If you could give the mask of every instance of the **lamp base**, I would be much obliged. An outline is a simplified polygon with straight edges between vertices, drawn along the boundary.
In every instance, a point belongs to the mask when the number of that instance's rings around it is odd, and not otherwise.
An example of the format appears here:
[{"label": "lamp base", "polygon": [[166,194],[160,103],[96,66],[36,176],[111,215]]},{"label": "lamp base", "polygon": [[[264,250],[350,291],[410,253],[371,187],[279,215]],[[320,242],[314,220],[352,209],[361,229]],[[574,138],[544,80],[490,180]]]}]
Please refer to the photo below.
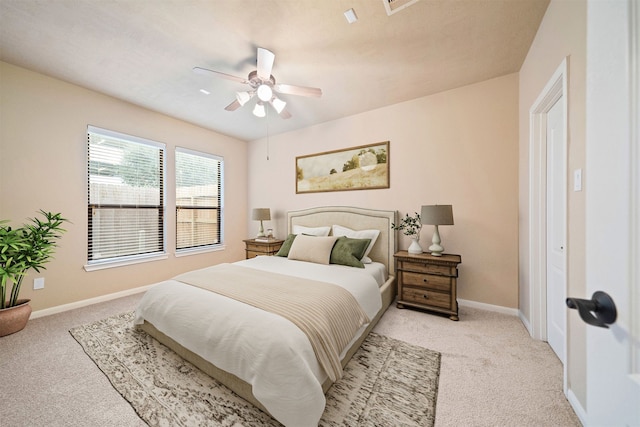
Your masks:
[{"label": "lamp base", "polygon": [[442,256],[442,254],[444,250],[444,248],[440,246],[441,247],[434,248],[433,244],[432,246],[429,247],[430,253],[433,256],[437,257]]},{"label": "lamp base", "polygon": [[264,221],[260,220],[260,226],[259,231],[256,237],[257,238],[262,238],[266,237],[265,232],[264,234],[263,222]]},{"label": "lamp base", "polygon": [[444,247],[440,245],[441,241],[438,228],[438,225],[435,225],[435,228],[434,233],[432,239],[432,244],[429,248],[429,252],[430,251],[432,256],[436,256],[437,257],[441,256],[444,251]]}]

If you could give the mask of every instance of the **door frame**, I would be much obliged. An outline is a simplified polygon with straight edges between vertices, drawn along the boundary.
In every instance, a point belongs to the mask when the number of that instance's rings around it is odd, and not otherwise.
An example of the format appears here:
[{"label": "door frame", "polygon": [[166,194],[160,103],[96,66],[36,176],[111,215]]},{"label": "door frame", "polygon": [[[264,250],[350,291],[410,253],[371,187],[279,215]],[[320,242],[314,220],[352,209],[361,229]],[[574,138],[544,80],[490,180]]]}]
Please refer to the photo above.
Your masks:
[{"label": "door frame", "polygon": [[[559,99],[562,103],[564,135],[562,140],[565,169],[568,173],[568,83],[568,66],[566,56],[556,70],[529,110],[530,120],[529,167],[529,268],[530,334],[535,339],[547,341],[547,282],[546,278],[547,270],[547,241],[546,237],[547,227],[546,214],[547,216],[546,188],[547,164],[546,160],[547,142],[546,134],[547,124],[547,113]],[[565,173],[564,189],[565,219],[566,225],[563,238],[565,245],[564,269],[565,275],[565,286],[567,286],[567,261],[570,249],[567,241],[568,215],[567,177]],[[563,365],[563,387],[565,395],[567,394],[567,366],[566,359]],[[565,332],[564,349],[564,354],[567,355],[567,335]]]}]

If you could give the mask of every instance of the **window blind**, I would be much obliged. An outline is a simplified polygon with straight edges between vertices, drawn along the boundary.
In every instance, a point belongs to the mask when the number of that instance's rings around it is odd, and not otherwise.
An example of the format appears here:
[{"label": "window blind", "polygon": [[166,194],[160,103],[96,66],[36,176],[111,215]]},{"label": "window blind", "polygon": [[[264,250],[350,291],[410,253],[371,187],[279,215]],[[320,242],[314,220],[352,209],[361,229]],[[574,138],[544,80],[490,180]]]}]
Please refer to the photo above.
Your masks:
[{"label": "window blind", "polygon": [[149,255],[161,254],[165,252],[164,226],[164,144],[95,127],[89,126],[87,131],[88,139],[88,255],[89,265],[93,262],[120,261],[125,258]]},{"label": "window blind", "polygon": [[213,155],[178,147],[176,152],[176,250],[178,251],[220,244],[222,239],[222,186],[223,158]]}]

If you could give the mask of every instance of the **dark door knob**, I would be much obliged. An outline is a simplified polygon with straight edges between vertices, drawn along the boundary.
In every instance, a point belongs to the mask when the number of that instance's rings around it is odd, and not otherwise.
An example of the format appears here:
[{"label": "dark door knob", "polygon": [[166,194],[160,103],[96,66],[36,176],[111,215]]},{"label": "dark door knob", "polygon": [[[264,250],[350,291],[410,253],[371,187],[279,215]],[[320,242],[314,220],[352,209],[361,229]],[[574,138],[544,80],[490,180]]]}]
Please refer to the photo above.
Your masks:
[{"label": "dark door knob", "polygon": [[591,300],[572,298],[566,298],[566,305],[572,309],[577,309],[582,320],[588,324],[600,327],[608,328],[607,324],[613,324],[617,317],[617,312],[615,304],[613,300],[607,293],[600,291],[596,291],[593,295]]}]

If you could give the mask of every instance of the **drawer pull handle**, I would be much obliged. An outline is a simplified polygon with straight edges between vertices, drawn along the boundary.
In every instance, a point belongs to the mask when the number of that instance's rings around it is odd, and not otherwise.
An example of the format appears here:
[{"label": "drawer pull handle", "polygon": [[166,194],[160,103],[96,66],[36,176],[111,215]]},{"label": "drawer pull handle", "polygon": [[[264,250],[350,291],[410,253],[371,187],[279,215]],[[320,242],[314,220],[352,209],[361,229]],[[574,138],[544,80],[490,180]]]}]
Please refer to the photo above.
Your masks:
[{"label": "drawer pull handle", "polygon": [[423,298],[425,299],[429,299],[428,295],[427,294],[423,294]]},{"label": "drawer pull handle", "polygon": [[428,283],[428,279],[424,278],[423,277],[423,282],[426,283]]}]

